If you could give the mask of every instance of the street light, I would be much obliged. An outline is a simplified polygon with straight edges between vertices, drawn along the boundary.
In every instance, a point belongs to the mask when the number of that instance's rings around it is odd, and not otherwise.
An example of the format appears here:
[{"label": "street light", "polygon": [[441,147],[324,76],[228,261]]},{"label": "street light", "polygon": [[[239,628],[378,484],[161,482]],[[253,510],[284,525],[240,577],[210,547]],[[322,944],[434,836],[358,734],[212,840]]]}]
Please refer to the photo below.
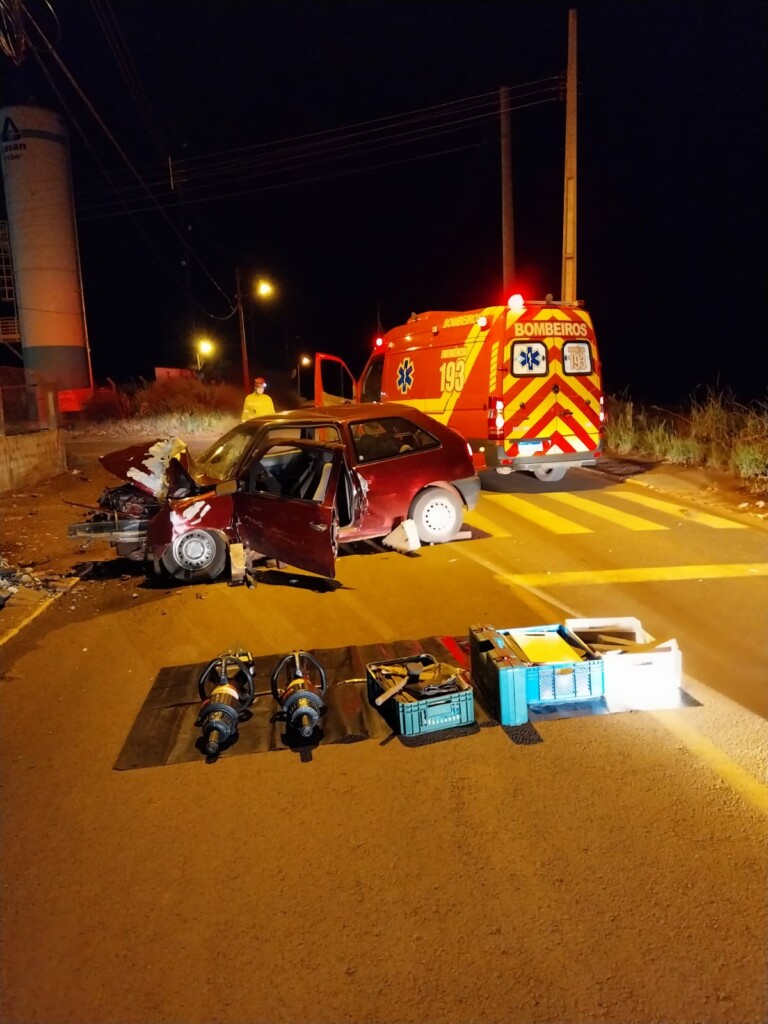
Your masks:
[{"label": "street light", "polygon": [[297,392],[300,400],[302,399],[301,386],[301,367],[309,367],[312,363],[311,357],[307,355],[302,355],[299,359],[297,366]]},{"label": "street light", "polygon": [[[251,383],[248,360],[243,304],[243,297],[241,285],[240,269],[236,267],[236,297],[239,319],[243,383],[244,391],[250,391]],[[255,297],[264,300],[272,299],[276,290],[273,284],[266,278],[260,278],[255,282],[254,291]]]},{"label": "street light", "polygon": [[213,353],[215,346],[208,338],[202,338],[197,341],[197,368],[200,372],[205,357],[209,356]]}]

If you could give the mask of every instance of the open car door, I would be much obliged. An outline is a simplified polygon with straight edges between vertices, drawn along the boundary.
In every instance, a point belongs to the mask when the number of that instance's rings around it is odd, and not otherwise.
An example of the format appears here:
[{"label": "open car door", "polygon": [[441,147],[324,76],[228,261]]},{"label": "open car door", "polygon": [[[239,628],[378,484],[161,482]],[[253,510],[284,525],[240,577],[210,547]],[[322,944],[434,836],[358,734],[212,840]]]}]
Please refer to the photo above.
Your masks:
[{"label": "open car door", "polygon": [[318,352],[315,356],[314,375],[314,404],[319,407],[353,403],[359,401],[359,392],[358,385],[344,361],[335,356]]},{"label": "open car door", "polygon": [[235,524],[240,541],[265,557],[276,559],[301,569],[331,578],[335,577],[335,561],[338,549],[338,524],[336,497],[341,475],[345,471],[342,445],[288,439],[268,445],[256,455],[240,481],[240,489],[233,495]]}]

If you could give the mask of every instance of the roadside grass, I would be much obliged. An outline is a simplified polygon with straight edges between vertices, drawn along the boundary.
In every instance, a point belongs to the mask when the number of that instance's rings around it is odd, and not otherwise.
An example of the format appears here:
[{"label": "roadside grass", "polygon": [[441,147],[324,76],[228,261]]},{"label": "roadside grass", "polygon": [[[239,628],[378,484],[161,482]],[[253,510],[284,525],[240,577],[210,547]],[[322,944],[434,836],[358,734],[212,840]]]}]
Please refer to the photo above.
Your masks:
[{"label": "roadside grass", "polygon": [[768,488],[768,403],[741,404],[730,395],[709,391],[703,399],[692,399],[688,408],[673,411],[654,406],[638,406],[626,397],[610,397],[607,402],[605,444],[607,451],[622,455],[634,454],[680,465],[708,467],[733,473],[756,491]]},{"label": "roadside grass", "polygon": [[[709,467],[733,473],[755,491],[768,489],[768,401],[742,405],[730,395],[709,391],[702,399],[692,398],[686,408],[670,410],[650,405],[640,406],[626,396],[606,398],[605,447],[608,453],[649,458],[679,465]],[[69,427],[73,433],[100,434],[104,436],[189,437],[199,434],[221,435],[239,422],[243,398],[243,390],[231,385],[192,379],[166,379],[127,389],[98,389],[87,404],[82,419]],[[297,406],[297,396],[287,388],[274,394],[277,409]]]}]

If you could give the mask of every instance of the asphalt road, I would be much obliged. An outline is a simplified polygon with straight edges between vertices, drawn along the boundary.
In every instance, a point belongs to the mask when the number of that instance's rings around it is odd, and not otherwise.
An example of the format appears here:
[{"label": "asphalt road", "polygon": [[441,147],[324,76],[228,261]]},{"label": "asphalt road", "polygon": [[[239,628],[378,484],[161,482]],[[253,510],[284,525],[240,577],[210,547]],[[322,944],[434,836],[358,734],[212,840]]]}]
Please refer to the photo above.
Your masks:
[{"label": "asphalt road", "polygon": [[[764,1022],[767,1015],[768,664],[764,642],[768,590],[765,527],[730,512],[584,472],[547,487],[523,477],[497,478],[468,520],[485,538],[424,549],[409,558],[392,552],[349,553],[338,560],[336,588],[288,571],[265,573],[256,587],[157,588],[137,568],[106,561],[99,572],[84,580],[6,645],[0,704],[6,740],[0,749],[4,875],[1,1020],[11,1022],[363,1022]],[[125,771],[112,768],[161,668],[202,662],[238,643],[260,654],[466,633],[472,623],[503,627],[559,622],[566,616],[636,616],[657,639],[676,638],[683,652],[684,687],[698,706],[536,722],[534,742],[522,744],[497,727],[413,748],[398,741],[321,745],[307,759],[290,752],[241,755],[236,747],[211,765],[196,761]]]}]

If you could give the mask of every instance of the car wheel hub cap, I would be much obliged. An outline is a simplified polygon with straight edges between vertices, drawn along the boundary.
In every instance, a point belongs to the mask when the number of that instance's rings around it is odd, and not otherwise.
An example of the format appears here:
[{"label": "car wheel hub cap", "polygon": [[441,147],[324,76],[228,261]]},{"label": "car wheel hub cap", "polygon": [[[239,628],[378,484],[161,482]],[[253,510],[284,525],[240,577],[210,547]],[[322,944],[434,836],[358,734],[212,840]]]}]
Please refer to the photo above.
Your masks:
[{"label": "car wheel hub cap", "polygon": [[436,500],[428,505],[425,511],[424,520],[427,527],[431,532],[440,533],[451,528],[455,519],[455,512],[452,506],[448,501],[440,500]]},{"label": "car wheel hub cap", "polygon": [[209,538],[203,534],[197,533],[191,533],[177,540],[174,544],[174,553],[176,560],[183,568],[192,570],[203,568],[210,562],[213,552],[213,545]]}]

